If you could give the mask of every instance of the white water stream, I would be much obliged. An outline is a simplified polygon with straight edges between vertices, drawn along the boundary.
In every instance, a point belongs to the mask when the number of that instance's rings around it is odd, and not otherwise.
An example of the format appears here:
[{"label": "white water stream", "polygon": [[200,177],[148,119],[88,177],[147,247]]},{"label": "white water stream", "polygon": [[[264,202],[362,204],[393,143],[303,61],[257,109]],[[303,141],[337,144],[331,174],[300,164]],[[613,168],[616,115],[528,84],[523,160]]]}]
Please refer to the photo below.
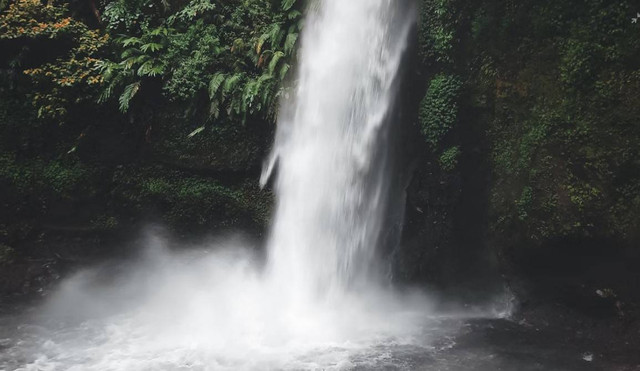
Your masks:
[{"label": "white water stream", "polygon": [[284,108],[284,113],[279,123],[276,144],[262,180],[263,184],[277,160],[278,168],[276,183],[277,205],[272,234],[269,244],[269,274],[294,300],[303,303],[318,295],[339,295],[351,287],[371,284],[375,279],[375,257],[387,206],[391,173],[388,168],[387,150],[390,124],[388,117],[395,95],[394,89],[403,52],[406,48],[408,32],[413,23],[412,14],[405,1],[389,0],[323,0],[315,11],[308,13],[302,44],[301,63],[295,97]]},{"label": "white water stream", "polygon": [[391,172],[386,151],[389,132],[395,124],[388,119],[394,98],[399,66],[414,19],[408,2],[396,0],[321,0],[311,7],[306,20],[295,96],[283,105],[275,146],[262,179],[274,176],[277,202],[265,266],[240,241],[218,240],[184,253],[171,253],[167,241],[152,232],[145,243],[149,250],[140,260],[125,266],[89,269],[65,281],[44,307],[33,313],[34,320],[19,329],[19,341],[11,342],[0,358],[0,369],[34,370],[113,371],[175,370],[367,369],[384,366],[396,347],[429,347],[429,336],[437,322],[426,320],[430,309],[422,295],[398,294],[387,288],[379,274],[376,249],[379,245],[388,204]]}]

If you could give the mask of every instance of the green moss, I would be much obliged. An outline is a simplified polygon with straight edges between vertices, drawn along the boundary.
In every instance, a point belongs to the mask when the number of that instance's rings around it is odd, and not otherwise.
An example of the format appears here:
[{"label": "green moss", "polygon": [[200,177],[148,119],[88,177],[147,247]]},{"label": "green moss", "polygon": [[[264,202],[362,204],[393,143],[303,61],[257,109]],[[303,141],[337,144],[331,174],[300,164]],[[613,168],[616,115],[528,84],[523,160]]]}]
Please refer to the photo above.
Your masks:
[{"label": "green moss", "polygon": [[[493,180],[490,204],[493,236],[510,235],[523,241],[543,243],[551,239],[597,237],[630,241],[640,218],[640,208],[636,197],[640,181],[640,128],[636,123],[640,113],[640,81],[635,67],[640,63],[640,39],[627,32],[631,24],[624,16],[625,7],[596,0],[590,0],[577,9],[567,1],[524,2],[507,6],[484,1],[483,19],[494,19],[489,22],[480,22],[482,31],[468,37],[476,40],[470,59],[470,88],[490,95],[492,112],[487,125],[492,152],[491,161]],[[500,31],[511,28],[506,24],[519,24],[519,28],[506,32]],[[484,61],[491,61],[491,74],[487,74]]]},{"label": "green moss", "polygon": [[523,189],[519,199],[516,201],[516,205],[519,219],[523,221],[527,219],[528,215],[529,208],[531,207],[533,200],[533,191],[531,187],[528,186]]},{"label": "green moss", "polygon": [[19,195],[30,195],[36,193],[43,197],[50,196],[57,198],[77,198],[82,194],[89,196],[94,192],[90,183],[92,174],[88,168],[78,162],[72,161],[65,162],[61,161],[47,161],[40,159],[29,159],[18,161],[14,155],[4,154],[0,156],[0,179],[4,179]]},{"label": "green moss", "polygon": [[430,83],[426,94],[421,103],[419,115],[421,130],[427,141],[433,149],[438,148],[442,140],[456,124],[458,117],[459,104],[458,100],[462,84],[458,78],[451,75],[439,74],[434,77]]},{"label": "green moss", "polygon": [[120,224],[119,220],[114,216],[102,214],[91,220],[91,227],[96,230],[105,231],[115,230]]},{"label": "green moss", "polygon": [[440,167],[445,171],[452,171],[456,168],[458,164],[458,160],[461,153],[459,146],[456,146],[449,148],[443,152],[439,159]]},{"label": "green moss", "polygon": [[235,184],[225,185],[214,179],[159,167],[147,167],[143,168],[122,170],[117,172],[114,179],[117,185],[114,192],[117,199],[122,199],[121,205],[129,210],[150,211],[164,220],[168,225],[183,228],[203,226],[214,227],[226,227],[249,221],[255,225],[265,226],[272,199],[268,193],[248,184]]},{"label": "green moss", "polygon": [[436,63],[441,64],[451,64],[453,61],[452,52],[454,47],[457,17],[457,13],[456,2],[452,0],[423,0],[420,4],[419,42],[420,46],[419,52],[423,60],[428,64]]},{"label": "green moss", "polygon": [[43,184],[47,184],[56,194],[63,195],[66,197],[71,197],[76,190],[89,182],[89,172],[87,168],[76,162],[76,163],[65,164],[59,161],[54,161],[43,165]]},{"label": "green moss", "polygon": [[560,64],[560,78],[569,88],[584,88],[589,86],[597,72],[600,65],[598,58],[601,53],[601,45],[574,39],[569,39],[564,42],[562,53],[562,58]]},{"label": "green moss", "polygon": [[268,146],[267,139],[272,137],[267,123],[260,122],[243,126],[233,122],[223,121],[211,127],[206,128],[196,135],[189,136],[199,125],[185,120],[176,122],[176,116],[170,115],[157,124],[155,135],[159,138],[150,145],[151,149],[156,157],[165,162],[175,164],[185,168],[241,171],[249,169],[262,159],[264,150]]}]

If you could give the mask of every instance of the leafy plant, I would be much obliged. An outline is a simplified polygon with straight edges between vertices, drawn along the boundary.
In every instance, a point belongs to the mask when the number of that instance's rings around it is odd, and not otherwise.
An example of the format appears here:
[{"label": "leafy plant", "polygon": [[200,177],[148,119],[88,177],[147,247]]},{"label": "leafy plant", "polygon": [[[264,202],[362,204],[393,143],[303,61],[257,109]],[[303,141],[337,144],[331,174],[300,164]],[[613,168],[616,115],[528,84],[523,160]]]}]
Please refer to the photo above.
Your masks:
[{"label": "leafy plant", "polygon": [[426,94],[420,105],[419,119],[420,121],[422,132],[426,139],[433,149],[437,148],[446,134],[453,128],[458,118],[458,99],[462,85],[459,79],[453,75],[439,74],[434,77],[430,83]]},{"label": "leafy plant", "polygon": [[13,57],[13,66],[20,66],[27,58],[35,59],[34,55],[53,48],[56,52],[53,57],[35,63],[29,60],[31,66],[23,71],[32,86],[30,97],[40,117],[62,121],[70,106],[93,96],[103,81],[95,69],[99,61],[99,54],[107,42],[109,36],[96,30],[91,30],[83,23],[71,17],[68,8],[64,5],[42,5],[39,0],[17,0],[9,5],[8,9],[0,14],[0,42],[22,44],[22,51]]},{"label": "leafy plant", "polygon": [[450,171],[454,170],[457,166],[459,157],[462,153],[458,145],[453,147],[449,148],[443,152],[439,159],[440,167],[445,171]]},{"label": "leafy plant", "polygon": [[[270,1],[262,0],[245,1],[241,6],[216,4],[208,0],[192,0],[180,7],[174,7],[161,25],[152,28],[144,25],[156,23],[152,20],[139,21],[139,35],[131,35],[135,30],[128,29],[129,34],[114,39],[115,46],[122,50],[116,59],[102,61],[100,71],[107,85],[99,101],[105,102],[118,90],[120,107],[123,112],[128,110],[132,99],[147,88],[149,79],[161,80],[162,92],[168,100],[186,102],[188,107],[199,107],[202,95],[207,94],[209,102],[205,123],[224,117],[244,121],[251,115],[272,119],[276,112],[277,99],[290,70],[301,25],[301,13],[296,8],[297,1],[286,0],[274,8]],[[191,115],[198,111],[190,109]],[[147,4],[143,1],[137,4]]]}]

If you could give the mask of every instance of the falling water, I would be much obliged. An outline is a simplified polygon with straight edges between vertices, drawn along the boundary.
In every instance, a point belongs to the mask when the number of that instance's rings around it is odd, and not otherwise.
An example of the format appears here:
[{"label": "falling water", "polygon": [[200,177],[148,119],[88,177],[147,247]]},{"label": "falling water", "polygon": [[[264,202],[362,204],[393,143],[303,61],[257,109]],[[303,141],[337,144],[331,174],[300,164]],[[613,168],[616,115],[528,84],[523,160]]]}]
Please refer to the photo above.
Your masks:
[{"label": "falling water", "polygon": [[278,166],[276,185],[277,207],[269,248],[269,271],[279,283],[295,295],[307,296],[322,293],[339,293],[351,285],[371,281],[376,249],[380,237],[389,194],[388,146],[389,116],[394,96],[394,88],[409,29],[412,23],[411,13],[406,1],[388,0],[324,0],[308,15],[302,42],[301,63],[295,97],[283,107],[285,114],[279,123],[275,148],[262,180],[263,184],[277,160]]}]

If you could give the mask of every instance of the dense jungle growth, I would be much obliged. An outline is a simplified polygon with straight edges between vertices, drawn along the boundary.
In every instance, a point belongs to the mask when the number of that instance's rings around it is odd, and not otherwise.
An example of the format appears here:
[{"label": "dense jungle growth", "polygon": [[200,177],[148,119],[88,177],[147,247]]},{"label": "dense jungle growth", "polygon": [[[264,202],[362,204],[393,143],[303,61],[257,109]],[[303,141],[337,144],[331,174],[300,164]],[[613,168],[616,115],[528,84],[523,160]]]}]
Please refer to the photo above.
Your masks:
[{"label": "dense jungle growth", "polygon": [[[292,0],[5,0],[0,5],[0,259],[7,272],[19,268],[27,280],[37,276],[25,262],[39,259],[68,260],[83,253],[90,240],[133,232],[147,221],[157,221],[181,234],[240,228],[260,234],[270,214],[271,195],[257,186],[261,162],[272,140],[279,100],[295,80],[295,64],[305,2]],[[566,256],[620,257],[612,269],[640,254],[640,24],[632,22],[640,6],[603,0],[570,1],[566,0],[420,0],[415,59],[407,63],[409,80],[400,103],[415,131],[408,162],[413,164],[402,248],[396,255],[401,279],[441,281],[456,274],[447,270],[468,269],[480,250],[497,255],[502,271],[519,270],[517,261],[559,262],[563,270],[582,264]],[[639,292],[640,280],[622,284],[614,276],[602,285],[621,286],[624,293]],[[15,284],[3,283],[2,291],[17,291]],[[457,267],[442,262],[459,259],[468,258]]]},{"label": "dense jungle growth", "polygon": [[[418,124],[427,144],[410,189],[409,202],[423,212],[410,212],[408,226],[416,236],[407,239],[412,247],[403,261],[423,261],[405,274],[451,281],[476,268],[472,263],[485,255],[476,251],[488,251],[496,255],[503,274],[529,275],[538,286],[549,276],[559,276],[542,289],[566,297],[583,296],[599,300],[595,293],[604,290],[619,302],[639,299],[640,279],[637,268],[640,258],[640,61],[639,3],[598,0],[568,1],[509,1],[421,0],[418,33],[417,94],[420,98]],[[443,268],[441,262],[456,260],[458,268]]]},{"label": "dense jungle growth", "polygon": [[0,197],[3,210],[0,222],[1,262],[51,255],[52,251],[46,251],[49,241],[135,228],[140,220],[155,220],[182,232],[230,227],[261,229],[268,215],[270,195],[258,189],[254,180],[273,130],[279,97],[285,92],[282,82],[288,78],[295,55],[302,14],[295,0],[208,1],[121,0],[109,1],[55,1],[20,0],[1,3],[0,24],[1,73],[0,98]]}]

